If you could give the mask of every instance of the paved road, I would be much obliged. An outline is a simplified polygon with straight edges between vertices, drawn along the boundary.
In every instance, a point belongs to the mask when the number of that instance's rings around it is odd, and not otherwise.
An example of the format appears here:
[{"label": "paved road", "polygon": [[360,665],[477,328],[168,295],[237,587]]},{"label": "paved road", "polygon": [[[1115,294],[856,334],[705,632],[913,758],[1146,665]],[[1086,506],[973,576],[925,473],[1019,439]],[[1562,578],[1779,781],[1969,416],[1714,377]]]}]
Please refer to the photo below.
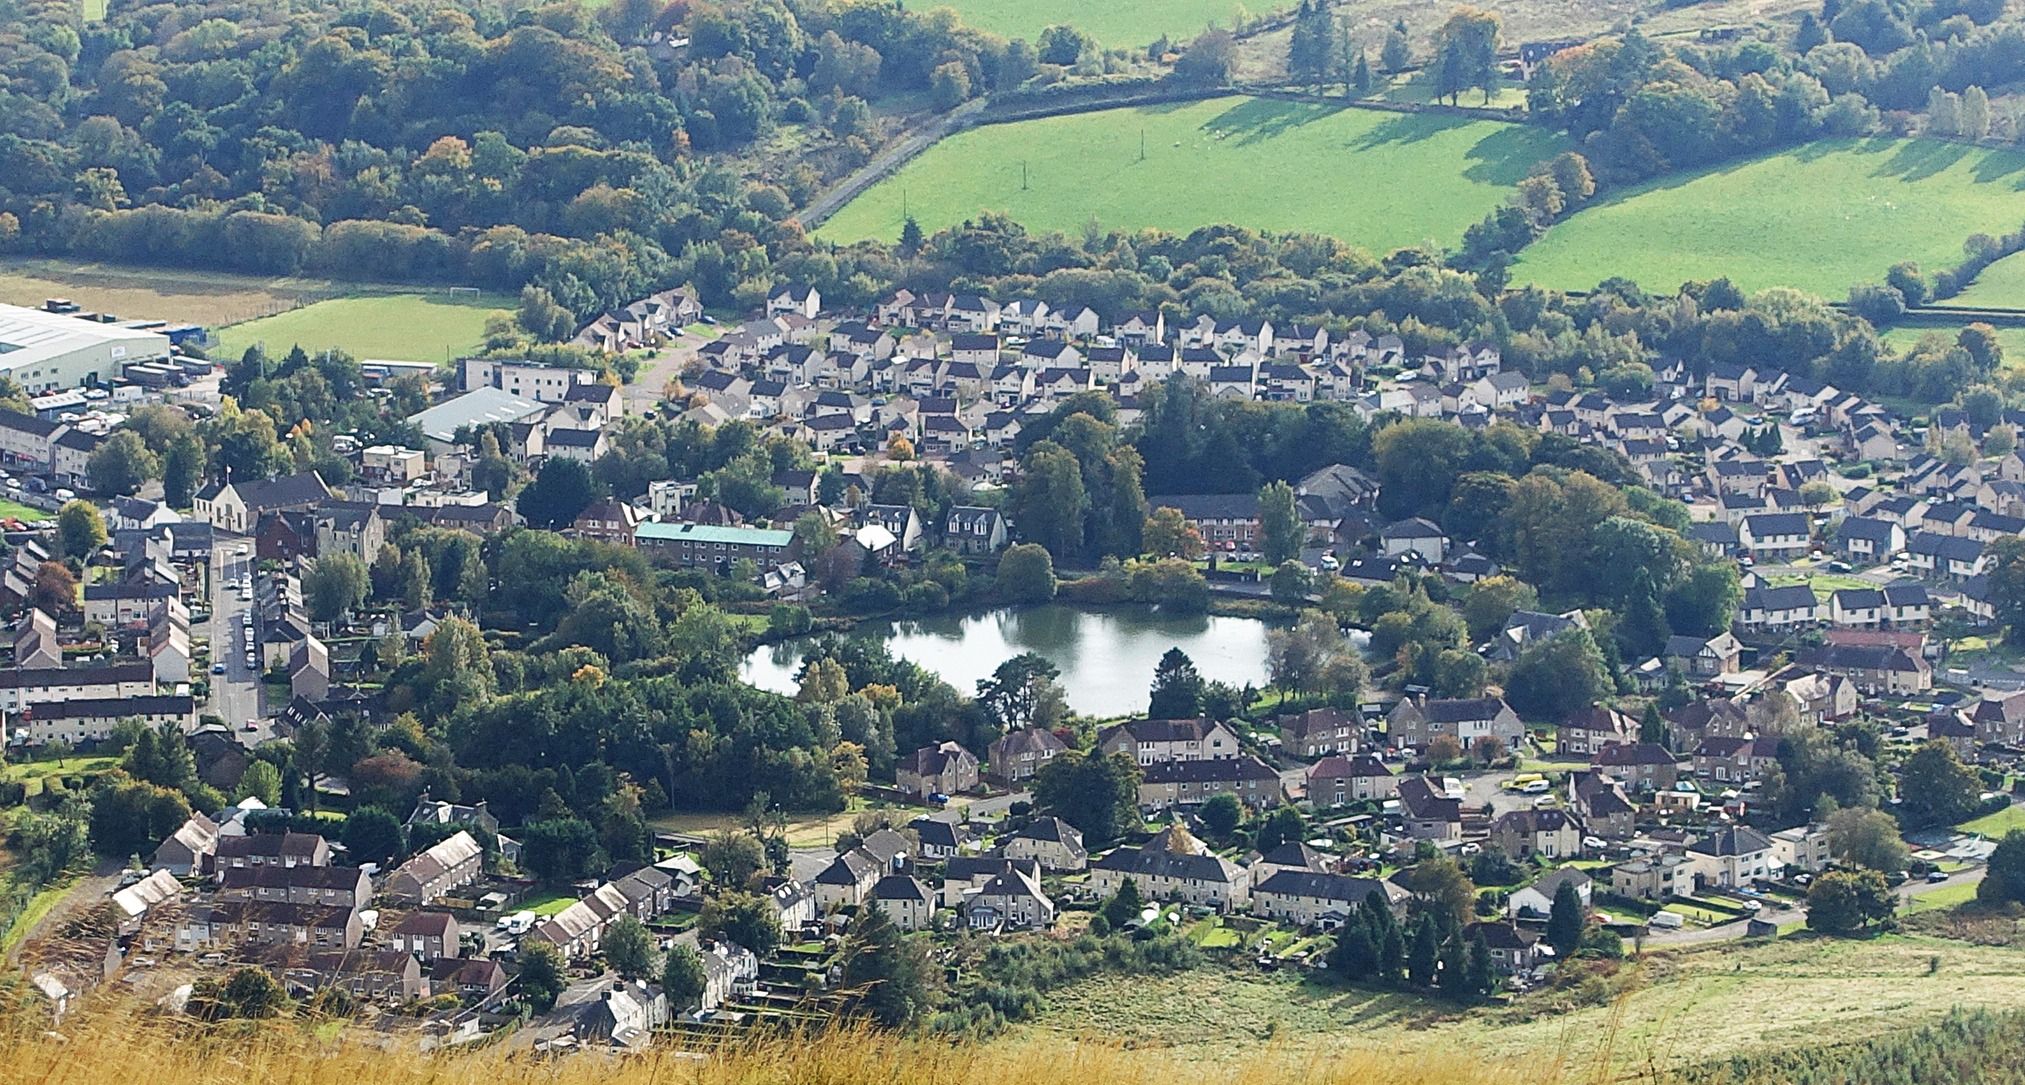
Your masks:
[{"label": "paved road", "polygon": [[[241,618],[252,606],[233,586],[243,577],[251,576],[253,563],[249,544],[239,537],[220,534],[215,549],[210,573],[212,610],[211,627],[212,663],[224,663],[227,673],[212,676],[211,711],[222,717],[237,734],[256,739],[265,735],[245,732],[245,725],[263,718],[262,689],[257,667],[247,667],[246,650],[257,632],[249,633]],[[250,552],[242,556],[239,552],[243,546]]]},{"label": "paved road", "polygon": [[[1748,920],[1738,921],[1700,929],[1673,931],[1651,931],[1643,943],[1649,948],[1675,948],[1745,938]],[[1897,889],[1900,909],[1911,906],[1918,898],[1953,887],[1978,884],[1985,875],[1985,868],[1979,865],[1956,872],[1942,882],[1927,882],[1922,879],[1910,880]],[[1765,898],[1768,906],[1757,917],[1785,926],[1792,923],[1804,923],[1807,916],[1805,901],[1783,906],[1771,898]]]}]

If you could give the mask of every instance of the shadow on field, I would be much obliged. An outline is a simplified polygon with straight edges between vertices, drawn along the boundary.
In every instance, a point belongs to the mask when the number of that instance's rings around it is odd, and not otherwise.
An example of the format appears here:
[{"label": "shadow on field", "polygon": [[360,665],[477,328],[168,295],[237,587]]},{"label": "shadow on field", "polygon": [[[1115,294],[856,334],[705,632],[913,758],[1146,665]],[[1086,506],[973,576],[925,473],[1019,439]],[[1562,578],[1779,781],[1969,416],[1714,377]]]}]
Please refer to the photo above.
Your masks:
[{"label": "shadow on field", "polygon": [[1233,106],[1203,123],[1202,130],[1216,138],[1224,140],[1234,139],[1242,146],[1272,139],[1294,129],[1341,112],[1347,107],[1259,98],[1252,98]]},{"label": "shadow on field", "polygon": [[1421,113],[1396,115],[1379,124],[1354,142],[1354,150],[1369,150],[1391,145],[1409,144],[1427,139],[1446,131],[1476,123],[1472,118],[1444,114]]},{"label": "shadow on field", "polygon": [[1511,125],[1499,127],[1470,147],[1466,154],[1467,163],[1462,174],[1468,180],[1502,186],[1515,186],[1556,149],[1555,143],[1531,126]]},{"label": "shadow on field", "polygon": [[1873,171],[1874,176],[1896,178],[1909,183],[1934,177],[1959,164],[1975,152],[1974,148],[1960,144],[1925,141],[1902,141],[1890,156]]}]

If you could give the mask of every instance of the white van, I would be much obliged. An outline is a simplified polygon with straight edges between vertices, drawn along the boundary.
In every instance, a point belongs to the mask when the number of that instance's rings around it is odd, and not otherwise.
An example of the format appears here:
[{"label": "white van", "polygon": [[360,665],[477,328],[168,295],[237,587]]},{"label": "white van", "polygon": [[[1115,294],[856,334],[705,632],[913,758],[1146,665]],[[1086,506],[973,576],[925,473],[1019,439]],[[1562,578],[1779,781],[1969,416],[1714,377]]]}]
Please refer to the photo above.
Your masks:
[{"label": "white van", "polygon": [[1675,930],[1682,928],[1684,921],[1682,916],[1678,913],[1662,911],[1653,915],[1649,921],[1649,926],[1655,928]]}]

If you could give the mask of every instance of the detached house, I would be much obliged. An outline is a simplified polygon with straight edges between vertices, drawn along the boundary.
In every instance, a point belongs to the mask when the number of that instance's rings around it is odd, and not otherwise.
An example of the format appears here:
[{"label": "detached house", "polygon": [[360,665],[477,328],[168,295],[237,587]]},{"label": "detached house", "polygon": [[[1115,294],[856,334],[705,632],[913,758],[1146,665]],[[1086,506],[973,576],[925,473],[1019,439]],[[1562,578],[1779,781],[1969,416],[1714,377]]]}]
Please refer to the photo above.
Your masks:
[{"label": "detached house", "polygon": [[896,783],[901,789],[923,801],[932,795],[953,795],[973,790],[980,784],[980,769],[978,759],[960,744],[953,741],[945,741],[934,746],[922,747],[896,767]]},{"label": "detached house", "polygon": [[1461,836],[1461,805],[1458,800],[1447,797],[1424,776],[1410,776],[1399,781],[1396,788],[1404,834],[1409,839],[1439,842],[1460,840]]},{"label": "detached house", "polygon": [[991,743],[988,749],[988,766],[993,778],[1010,783],[1029,780],[1050,760],[1068,750],[1060,738],[1044,728],[1024,728],[1010,732]]},{"label": "detached house", "polygon": [[1478,737],[1489,736],[1498,738],[1511,748],[1524,737],[1525,726],[1516,713],[1500,698],[1494,697],[1448,700],[1429,700],[1423,697],[1410,697],[1400,701],[1387,717],[1389,742],[1394,746],[1422,750],[1437,736],[1453,737],[1466,751]]},{"label": "detached house", "polygon": [[1564,810],[1549,807],[1510,811],[1495,819],[1490,826],[1490,843],[1512,858],[1520,861],[1537,855],[1553,860],[1572,858],[1580,854],[1582,833],[1575,820]]},{"label": "detached house", "polygon": [[1356,751],[1361,744],[1363,725],[1361,717],[1354,713],[1331,707],[1313,709],[1294,715],[1280,717],[1279,730],[1284,752],[1297,758],[1312,759],[1331,754],[1348,754]]},{"label": "detached house", "polygon": [[1038,817],[1007,838],[1001,850],[1006,858],[1017,861],[1030,860],[1049,872],[1073,872],[1085,869],[1088,864],[1088,854],[1084,847],[1082,833],[1061,819],[1053,817]]}]

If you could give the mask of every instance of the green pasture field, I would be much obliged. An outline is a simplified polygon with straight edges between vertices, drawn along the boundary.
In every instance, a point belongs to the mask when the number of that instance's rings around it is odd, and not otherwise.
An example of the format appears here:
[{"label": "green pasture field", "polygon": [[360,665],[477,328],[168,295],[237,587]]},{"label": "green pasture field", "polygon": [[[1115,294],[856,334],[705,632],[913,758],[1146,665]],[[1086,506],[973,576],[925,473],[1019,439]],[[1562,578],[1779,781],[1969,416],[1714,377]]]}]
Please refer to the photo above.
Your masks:
[{"label": "green pasture field", "polygon": [[1995,309],[2025,309],[2025,253],[2018,253],[1998,260],[1984,269],[1965,290],[1941,303],[1945,305]]},{"label": "green pasture field", "polygon": [[951,7],[964,25],[1007,37],[1038,41],[1042,31],[1052,25],[1073,25],[1108,48],[1145,47],[1164,34],[1182,44],[1213,23],[1229,30],[1239,12],[1261,15],[1272,9],[1272,4],[1245,5],[1237,0],[1113,0],[1092,4],[1086,0],[931,0],[921,8]]},{"label": "green pasture field", "polygon": [[1698,171],[1674,174],[1615,192],[1552,228],[1520,256],[1512,280],[1565,289],[1588,289],[1609,276],[1628,277],[1650,290],[1671,291],[1683,281],[1727,276],[1748,291],[1788,285],[1838,300],[1856,283],[1881,281],[1887,267],[1907,259],[1929,268],[1951,266],[1960,260],[1963,241],[1973,233],[2015,229],[2025,200],[2025,153],[1924,140],[1844,139],[1819,141],[1803,147]]},{"label": "green pasture field", "polygon": [[930,232],[988,211],[1004,211],[1031,228],[1078,231],[1093,218],[1108,229],[1153,227],[1179,232],[1217,223],[1333,235],[1377,253],[1426,241],[1447,245],[1503,202],[1533,166],[1565,146],[1558,137],[1542,128],[1442,115],[1405,115],[1365,109],[1237,96],[1199,102],[1109,110],[975,128],[942,141],[843,208],[819,232],[829,240],[896,239],[908,213]]},{"label": "green pasture field", "polygon": [[443,362],[476,352],[483,342],[485,321],[495,314],[513,309],[513,300],[497,295],[395,293],[332,298],[283,313],[224,327],[215,334],[216,345],[209,351],[214,358],[233,358],[255,344],[264,344],[270,354],[281,355],[298,345],[311,352],[339,348],[358,358]]}]

